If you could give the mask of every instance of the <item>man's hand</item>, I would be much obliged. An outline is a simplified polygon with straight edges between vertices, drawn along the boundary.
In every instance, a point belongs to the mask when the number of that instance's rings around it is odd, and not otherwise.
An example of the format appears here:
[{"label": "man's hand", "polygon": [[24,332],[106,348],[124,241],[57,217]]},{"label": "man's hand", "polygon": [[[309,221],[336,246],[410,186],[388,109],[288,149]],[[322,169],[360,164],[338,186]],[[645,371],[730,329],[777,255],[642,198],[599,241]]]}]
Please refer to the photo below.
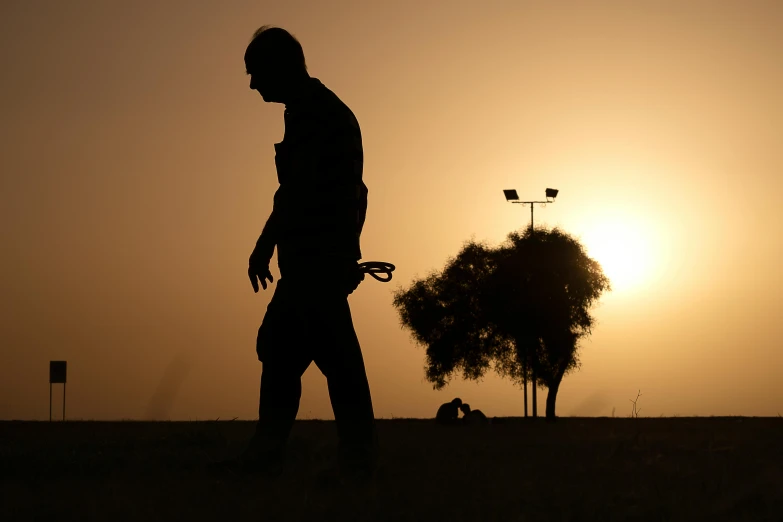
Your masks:
[{"label": "man's hand", "polygon": [[333,277],[338,277],[342,282],[348,294],[351,294],[359,285],[364,279],[364,273],[361,272],[357,263],[349,263],[349,264],[336,273],[333,274]]},{"label": "man's hand", "polygon": [[259,248],[256,247],[250,257],[249,262],[248,274],[255,293],[259,291],[258,281],[259,279],[264,290],[267,288],[267,278],[271,284],[273,281],[273,277],[269,269],[269,259],[259,253]]}]

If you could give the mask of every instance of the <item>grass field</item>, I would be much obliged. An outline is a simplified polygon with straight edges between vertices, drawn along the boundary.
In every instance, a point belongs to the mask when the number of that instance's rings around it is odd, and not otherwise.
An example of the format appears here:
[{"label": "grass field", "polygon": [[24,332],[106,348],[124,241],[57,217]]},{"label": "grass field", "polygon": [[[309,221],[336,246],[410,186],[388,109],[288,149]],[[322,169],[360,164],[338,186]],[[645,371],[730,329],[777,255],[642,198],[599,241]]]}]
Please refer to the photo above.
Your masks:
[{"label": "grass field", "polygon": [[0,422],[0,521],[23,520],[184,520],[267,520],[496,521],[729,520],[783,521],[783,418],[561,418],[555,423],[509,418],[487,426],[436,426],[433,421],[409,419],[382,420],[378,422],[382,453],[378,474],[370,484],[342,484],[335,476],[336,435],[333,421],[299,421],[294,428],[285,475],[274,481],[254,476],[208,473],[208,462],[239,453],[255,427],[252,422]]}]

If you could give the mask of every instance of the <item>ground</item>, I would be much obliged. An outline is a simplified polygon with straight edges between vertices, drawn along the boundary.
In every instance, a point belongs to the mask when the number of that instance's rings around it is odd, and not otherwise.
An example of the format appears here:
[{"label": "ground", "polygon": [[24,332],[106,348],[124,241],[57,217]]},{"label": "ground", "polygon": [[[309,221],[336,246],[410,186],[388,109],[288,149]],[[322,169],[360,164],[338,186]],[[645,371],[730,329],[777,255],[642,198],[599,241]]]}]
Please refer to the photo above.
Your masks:
[{"label": "ground", "polygon": [[253,423],[236,421],[181,422],[0,422],[0,520],[220,521],[224,520],[423,521],[572,521],[652,520],[693,521],[746,520],[783,521],[783,418],[561,418],[553,424],[540,419],[501,418],[486,426],[437,426],[430,420],[400,419],[378,421],[383,454],[376,478],[368,484],[342,483],[335,474],[336,435],[333,421],[298,421],[290,443],[288,467],[280,479],[207,472],[208,462],[238,453],[252,433]]}]

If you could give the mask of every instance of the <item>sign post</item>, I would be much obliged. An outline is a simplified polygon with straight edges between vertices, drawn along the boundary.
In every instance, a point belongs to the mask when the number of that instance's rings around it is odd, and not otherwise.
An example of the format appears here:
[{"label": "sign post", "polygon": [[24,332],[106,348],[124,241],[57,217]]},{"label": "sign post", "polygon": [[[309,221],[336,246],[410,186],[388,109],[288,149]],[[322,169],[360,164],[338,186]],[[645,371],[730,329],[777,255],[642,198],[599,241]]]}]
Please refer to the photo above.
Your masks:
[{"label": "sign post", "polygon": [[52,420],[52,384],[57,383],[63,383],[63,407],[62,420],[65,421],[66,387],[67,361],[50,361],[50,405],[49,403],[50,423]]}]

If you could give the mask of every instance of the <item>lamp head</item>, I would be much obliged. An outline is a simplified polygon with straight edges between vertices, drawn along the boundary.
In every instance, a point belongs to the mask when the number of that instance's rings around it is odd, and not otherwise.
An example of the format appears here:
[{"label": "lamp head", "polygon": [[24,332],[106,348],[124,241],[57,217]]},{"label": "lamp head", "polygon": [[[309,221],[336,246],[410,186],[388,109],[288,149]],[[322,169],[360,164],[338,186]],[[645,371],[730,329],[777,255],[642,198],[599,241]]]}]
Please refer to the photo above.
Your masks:
[{"label": "lamp head", "polygon": [[514,201],[519,200],[519,198],[516,190],[512,189],[507,189],[509,190],[503,190],[505,197],[507,201]]},{"label": "lamp head", "polygon": [[546,194],[546,198],[554,200],[559,192],[559,190],[550,188],[547,188],[545,192]]}]

